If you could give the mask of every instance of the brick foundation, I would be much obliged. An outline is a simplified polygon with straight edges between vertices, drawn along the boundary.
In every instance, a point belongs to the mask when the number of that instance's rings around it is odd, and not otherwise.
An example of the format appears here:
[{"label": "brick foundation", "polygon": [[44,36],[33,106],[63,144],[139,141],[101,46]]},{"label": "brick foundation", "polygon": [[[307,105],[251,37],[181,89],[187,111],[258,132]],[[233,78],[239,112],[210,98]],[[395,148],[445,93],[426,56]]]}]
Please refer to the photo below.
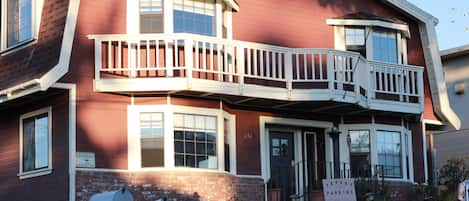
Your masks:
[{"label": "brick foundation", "polygon": [[123,186],[132,192],[135,201],[155,201],[166,196],[169,200],[180,201],[260,201],[264,200],[264,187],[263,180],[259,178],[241,178],[225,173],[190,172],[176,171],[136,172],[118,172],[77,171],[76,178],[76,193],[77,201],[88,201],[92,195],[102,192],[120,190]]}]

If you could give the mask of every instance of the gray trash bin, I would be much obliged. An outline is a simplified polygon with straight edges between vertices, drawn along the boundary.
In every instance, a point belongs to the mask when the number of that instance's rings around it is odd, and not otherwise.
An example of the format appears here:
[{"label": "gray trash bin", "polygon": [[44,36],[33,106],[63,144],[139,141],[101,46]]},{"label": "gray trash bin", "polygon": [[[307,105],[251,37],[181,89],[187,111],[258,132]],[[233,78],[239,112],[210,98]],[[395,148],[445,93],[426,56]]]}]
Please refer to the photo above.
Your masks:
[{"label": "gray trash bin", "polygon": [[134,200],[131,193],[127,190],[125,189],[121,189],[123,190],[108,192],[96,194],[91,197],[89,201],[134,201]]}]

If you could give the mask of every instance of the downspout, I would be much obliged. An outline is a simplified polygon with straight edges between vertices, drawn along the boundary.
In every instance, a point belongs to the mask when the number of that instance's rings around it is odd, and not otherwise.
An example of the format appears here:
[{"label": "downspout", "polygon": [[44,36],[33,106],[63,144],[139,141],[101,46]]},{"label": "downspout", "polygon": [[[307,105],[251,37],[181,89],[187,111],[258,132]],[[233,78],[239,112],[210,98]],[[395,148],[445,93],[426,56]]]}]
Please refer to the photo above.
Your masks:
[{"label": "downspout", "polygon": [[75,201],[76,197],[75,195],[76,191],[75,187],[76,183],[75,184],[76,178],[76,122],[76,85],[67,83],[56,83],[51,87],[61,89],[65,89],[69,91],[69,148],[69,165],[68,163],[69,169],[69,201]]}]

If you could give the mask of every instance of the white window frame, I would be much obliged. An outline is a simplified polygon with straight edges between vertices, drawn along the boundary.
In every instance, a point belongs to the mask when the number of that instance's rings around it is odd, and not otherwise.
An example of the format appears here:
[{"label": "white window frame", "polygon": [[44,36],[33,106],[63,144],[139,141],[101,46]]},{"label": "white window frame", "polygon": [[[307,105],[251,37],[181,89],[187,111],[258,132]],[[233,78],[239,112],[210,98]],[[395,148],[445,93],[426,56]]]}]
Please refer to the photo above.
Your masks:
[{"label": "white window frame", "polygon": [[[231,9],[223,10],[223,6],[224,2],[221,0],[216,0],[215,11],[215,37],[219,38],[223,38],[223,24],[225,24],[227,28],[227,38],[232,40],[232,13]],[[139,0],[127,0],[127,34],[132,35],[136,35],[140,34],[140,23],[134,23],[139,22],[140,18],[139,4]],[[174,29],[173,22],[174,24],[173,7],[173,0],[163,0],[163,5],[164,33],[169,34],[174,33]],[[225,20],[223,23],[223,15],[225,15]]]},{"label": "white window frame", "polygon": [[[414,183],[414,173],[412,143],[412,136],[411,131],[403,126],[390,125],[382,124],[370,124],[343,124],[339,125],[340,130],[342,133],[340,136],[340,143],[346,145],[347,145],[347,141],[348,131],[353,130],[370,130],[370,164],[374,165],[378,164],[377,148],[377,131],[384,131],[399,132],[401,136],[401,148],[402,146],[401,154],[402,178],[391,178],[385,177],[384,179],[385,181],[408,182]],[[342,162],[350,163],[349,148],[348,146],[340,146],[340,157]],[[407,166],[406,155],[407,151],[409,154],[409,171],[407,171]],[[406,148],[406,135],[407,136],[408,143]]]},{"label": "white window frame", "polygon": [[[236,143],[235,116],[220,109],[210,109],[184,106],[164,105],[128,105],[128,170],[139,171],[181,170],[186,171],[211,172],[225,172],[224,161],[224,119],[228,119],[230,124],[229,134],[230,154],[230,173],[236,176]],[[184,114],[202,115],[207,116],[213,116],[217,118],[217,169],[209,169],[185,167],[176,167],[174,159],[174,131],[173,118],[175,113]],[[140,113],[163,113],[164,141],[164,167],[147,167],[143,168],[141,165],[141,156],[140,152],[141,148],[140,140],[139,117]]]},{"label": "white window frame", "polygon": [[7,43],[8,39],[7,32],[7,0],[2,0],[0,5],[1,9],[0,22],[0,28],[1,32],[0,41],[0,53],[2,56],[6,54],[12,53],[19,50],[37,43],[37,39],[38,39],[41,22],[42,11],[43,11],[44,0],[32,0],[32,15],[31,13],[32,19],[32,34],[31,39],[23,41],[9,47],[8,47]]},{"label": "white window frame", "polygon": [[[53,169],[52,168],[52,107],[47,107],[38,110],[21,115],[19,119],[19,129],[20,127],[19,134],[19,172],[17,176],[21,179],[25,179],[51,174]],[[23,169],[23,120],[40,115],[44,115],[42,114],[47,114],[48,116],[48,148],[49,150],[48,167],[43,169],[24,172]]]},{"label": "white window frame", "polygon": [[329,25],[334,26],[335,49],[340,50],[346,51],[345,30],[347,26],[356,27],[364,27],[365,31],[366,55],[368,60],[374,60],[373,53],[373,38],[372,33],[374,29],[378,28],[392,30],[396,32],[398,64],[408,65],[407,54],[408,54],[407,47],[407,41],[410,36],[410,31],[408,25],[387,22],[376,20],[363,20],[341,19],[329,19],[325,22]]}]

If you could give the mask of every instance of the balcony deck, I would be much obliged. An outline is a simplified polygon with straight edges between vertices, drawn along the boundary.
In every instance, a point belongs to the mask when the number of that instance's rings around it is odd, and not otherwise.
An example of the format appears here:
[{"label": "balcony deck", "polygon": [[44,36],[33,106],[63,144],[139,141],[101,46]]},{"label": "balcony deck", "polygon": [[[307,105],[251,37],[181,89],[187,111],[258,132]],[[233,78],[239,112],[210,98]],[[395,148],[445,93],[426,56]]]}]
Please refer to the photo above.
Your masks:
[{"label": "balcony deck", "polygon": [[329,49],[307,48],[291,48],[188,34],[144,34],[140,35],[90,35],[89,38],[95,40],[95,75],[94,86],[96,92],[135,93],[162,92],[167,93],[185,91],[210,95],[215,94],[284,101],[328,101],[355,104],[367,109],[417,114],[423,112],[424,103],[423,80],[423,68],[418,66],[404,65],[370,61],[356,53]]}]

